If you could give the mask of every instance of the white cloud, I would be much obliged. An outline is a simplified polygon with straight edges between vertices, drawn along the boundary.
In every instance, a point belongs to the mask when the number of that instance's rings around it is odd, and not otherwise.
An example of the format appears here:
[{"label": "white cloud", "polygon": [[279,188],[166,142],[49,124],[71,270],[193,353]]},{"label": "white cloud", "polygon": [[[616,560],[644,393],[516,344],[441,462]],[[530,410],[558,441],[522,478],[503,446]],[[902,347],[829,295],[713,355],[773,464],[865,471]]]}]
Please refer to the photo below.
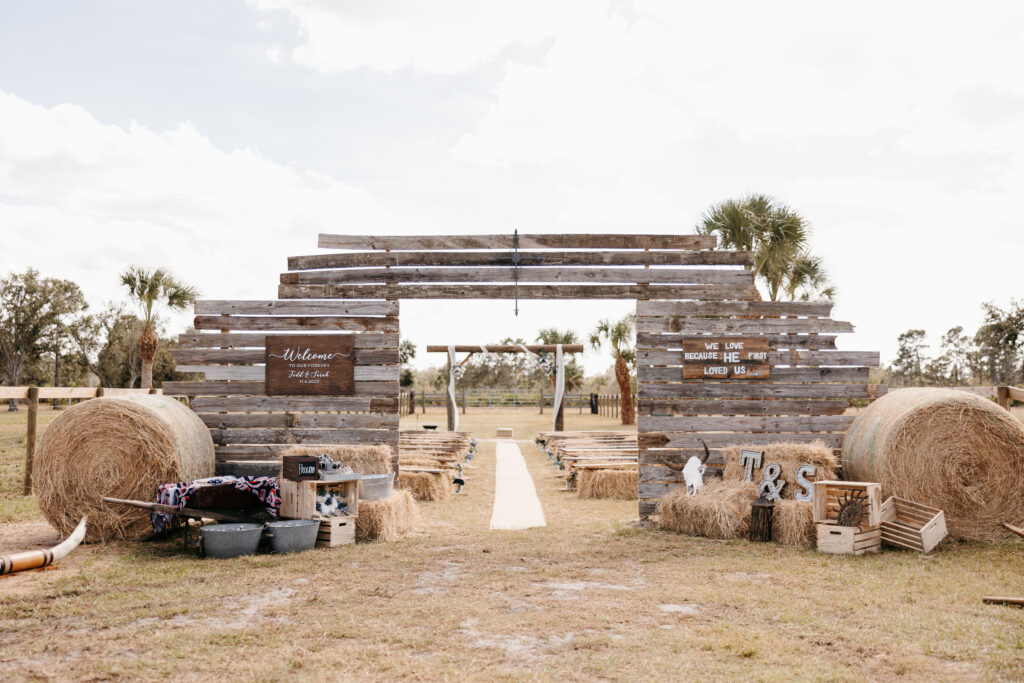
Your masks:
[{"label": "white cloud", "polygon": [[167,266],[214,298],[275,298],[278,274],[286,269],[286,256],[314,252],[317,232],[387,230],[388,219],[368,193],[320,175],[277,164],[248,149],[226,151],[218,148],[188,123],[160,133],[134,123],[125,128],[101,123],[81,107],[65,104],[46,109],[9,94],[0,95],[0,215],[4,247],[0,252],[0,272],[34,266],[49,275],[77,280],[93,302],[117,296],[116,275],[128,264]]},{"label": "white cloud", "polygon": [[296,21],[302,34],[302,43],[290,53],[294,63],[324,72],[342,72],[365,68],[388,73],[407,68],[426,73],[445,74],[456,73],[479,66],[493,59],[505,49],[515,46],[532,47],[588,13],[600,9],[601,3],[576,0],[569,2],[550,2],[546,0],[488,3],[477,0],[434,0],[428,3],[397,0],[359,0],[341,3],[324,0],[249,0],[250,6],[266,11],[283,10]]}]

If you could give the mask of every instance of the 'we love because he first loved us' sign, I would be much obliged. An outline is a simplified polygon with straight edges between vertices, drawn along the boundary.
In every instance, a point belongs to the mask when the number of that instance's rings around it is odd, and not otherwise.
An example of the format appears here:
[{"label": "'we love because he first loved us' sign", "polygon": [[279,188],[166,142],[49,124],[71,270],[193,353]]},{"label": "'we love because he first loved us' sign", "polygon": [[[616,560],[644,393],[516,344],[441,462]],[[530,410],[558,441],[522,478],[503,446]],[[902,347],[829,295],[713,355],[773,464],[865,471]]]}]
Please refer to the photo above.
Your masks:
[{"label": "'we love because he first loved us' sign", "polygon": [[354,338],[352,334],[342,335],[267,335],[265,343],[265,394],[270,395],[351,395],[355,393],[354,369]]},{"label": "'we love because he first loved us' sign", "polygon": [[747,380],[770,379],[770,368],[768,358],[769,343],[767,339],[754,337],[695,337],[682,340],[683,352],[683,379],[742,379]]}]

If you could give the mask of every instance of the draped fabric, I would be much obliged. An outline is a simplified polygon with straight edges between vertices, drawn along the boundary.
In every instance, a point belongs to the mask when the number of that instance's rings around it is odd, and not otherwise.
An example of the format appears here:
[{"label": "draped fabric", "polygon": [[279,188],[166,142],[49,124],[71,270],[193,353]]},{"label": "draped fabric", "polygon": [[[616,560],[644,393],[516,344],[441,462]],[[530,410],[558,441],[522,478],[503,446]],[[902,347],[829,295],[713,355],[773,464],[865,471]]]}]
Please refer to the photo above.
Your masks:
[{"label": "draped fabric", "polygon": [[556,346],[556,367],[554,407],[553,409],[554,417],[553,430],[556,423],[557,425],[557,417],[562,404],[564,393],[565,371],[563,349],[561,343]]},{"label": "draped fabric", "polygon": [[455,387],[455,375],[454,371],[457,364],[454,345],[448,345],[449,373],[448,393],[453,408],[454,420],[453,431],[458,431],[459,421],[459,412],[456,400]]}]

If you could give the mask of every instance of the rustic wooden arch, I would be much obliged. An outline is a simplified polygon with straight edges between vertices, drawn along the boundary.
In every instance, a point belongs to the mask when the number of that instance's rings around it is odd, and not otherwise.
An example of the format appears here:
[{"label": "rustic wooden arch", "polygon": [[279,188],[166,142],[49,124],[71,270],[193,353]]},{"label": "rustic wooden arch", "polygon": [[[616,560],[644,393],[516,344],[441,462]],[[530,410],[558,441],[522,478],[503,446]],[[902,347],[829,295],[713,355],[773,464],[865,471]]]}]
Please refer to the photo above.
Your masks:
[{"label": "rustic wooden arch", "polygon": [[[556,353],[557,345],[525,345],[526,351],[521,347],[517,345],[455,345],[453,350],[457,353],[466,353],[470,354],[461,362],[465,362],[476,353],[552,353]],[[446,400],[447,412],[447,427],[449,431],[454,430],[456,406],[449,396]],[[564,430],[564,404],[559,407],[554,420],[554,430],[559,431]],[[582,353],[584,349],[583,345],[575,344],[562,345],[563,353]],[[427,345],[427,353],[438,352],[448,354],[448,347],[443,345]],[[450,360],[446,366],[448,375],[451,371]]]},{"label": "rustic wooden arch", "polygon": [[[205,381],[166,383],[165,392],[191,396],[191,405],[210,428],[216,444],[219,473],[275,473],[280,452],[291,444],[371,443],[391,446],[396,470],[398,466],[399,299],[636,299],[639,409],[639,514],[650,515],[659,497],[681,483],[680,473],[662,464],[697,453],[702,439],[717,454],[728,444],[820,440],[837,449],[851,418],[842,415],[849,399],[871,399],[885,392],[885,386],[869,384],[869,368],[878,365],[878,353],[836,351],[836,334],[852,332],[852,324],[830,320],[831,302],[761,302],[754,283],[751,252],[714,250],[715,237],[699,235],[566,234],[426,236],[320,235],[319,246],[337,252],[288,258],[288,272],[281,275],[277,301],[198,301],[194,331],[182,335],[175,353],[180,371],[205,373]],[[263,382],[264,340],[268,333],[321,334],[328,331],[355,334],[355,393],[351,396],[267,396]],[[685,341],[723,335],[763,340],[769,347],[770,380],[683,380],[682,346]]]}]

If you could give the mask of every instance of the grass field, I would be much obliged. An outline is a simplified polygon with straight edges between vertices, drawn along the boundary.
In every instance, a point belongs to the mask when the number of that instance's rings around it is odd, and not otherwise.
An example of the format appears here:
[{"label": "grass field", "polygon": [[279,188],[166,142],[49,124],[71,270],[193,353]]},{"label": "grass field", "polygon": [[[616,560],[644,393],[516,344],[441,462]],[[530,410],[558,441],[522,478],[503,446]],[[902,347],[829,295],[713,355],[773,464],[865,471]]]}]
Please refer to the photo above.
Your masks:
[{"label": "grass field", "polygon": [[[465,416],[461,426],[488,440],[499,425],[514,427],[547,515],[547,528],[495,533],[487,530],[493,493],[494,443],[483,440],[464,494],[444,503],[421,503],[422,518],[414,533],[397,543],[359,545],[292,556],[263,555],[227,561],[204,560],[182,552],[176,541],[82,547],[53,570],[0,577],[0,677],[12,680],[38,678],[221,680],[341,679],[489,680],[796,679],[860,680],[902,678],[909,680],[1017,679],[1024,677],[1024,611],[980,603],[983,594],[1024,595],[1024,547],[1016,540],[994,545],[954,544],[928,556],[890,550],[874,556],[838,557],[740,541],[721,542],[637,528],[635,502],[583,501],[556,490],[561,484],[531,439],[537,430],[550,428],[550,416],[527,411],[478,411]],[[47,533],[30,500],[20,498],[22,439],[16,417],[0,415],[0,551],[13,549],[7,539]],[[567,428],[617,428],[614,420],[568,414]],[[445,418],[437,412],[403,419],[403,427]]]}]

